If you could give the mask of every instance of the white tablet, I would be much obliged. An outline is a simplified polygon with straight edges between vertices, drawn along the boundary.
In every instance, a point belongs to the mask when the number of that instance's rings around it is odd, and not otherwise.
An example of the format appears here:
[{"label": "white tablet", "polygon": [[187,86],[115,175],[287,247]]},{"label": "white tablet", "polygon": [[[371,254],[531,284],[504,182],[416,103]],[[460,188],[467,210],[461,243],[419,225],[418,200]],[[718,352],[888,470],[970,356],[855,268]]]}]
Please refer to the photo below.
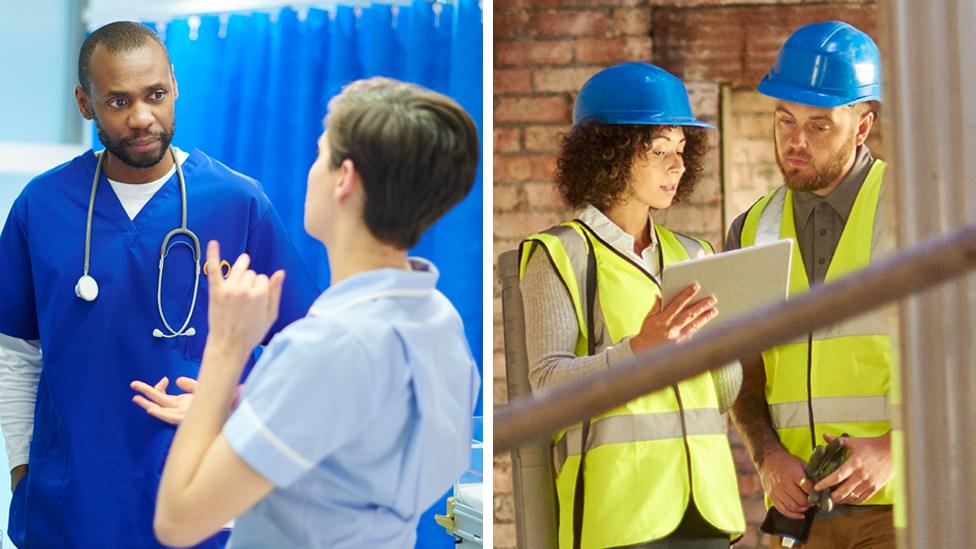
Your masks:
[{"label": "white tablet", "polygon": [[712,294],[717,298],[718,316],[707,324],[706,328],[722,324],[754,309],[784,300],[788,293],[792,248],[790,240],[779,240],[774,242],[716,254],[669,265],[664,268],[662,276],[662,303],[666,305],[685,288],[697,281],[702,287],[693,302]]}]

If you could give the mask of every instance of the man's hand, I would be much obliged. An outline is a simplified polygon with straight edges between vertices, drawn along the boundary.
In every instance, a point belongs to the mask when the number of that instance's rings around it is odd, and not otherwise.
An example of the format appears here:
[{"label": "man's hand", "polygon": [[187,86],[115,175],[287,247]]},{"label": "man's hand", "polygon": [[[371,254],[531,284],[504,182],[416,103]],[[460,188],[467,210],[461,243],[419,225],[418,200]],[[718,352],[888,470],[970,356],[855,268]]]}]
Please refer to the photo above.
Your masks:
[{"label": "man's hand", "polygon": [[282,270],[276,271],[271,277],[249,270],[250,259],[247,254],[241,254],[224,280],[219,266],[220,260],[219,244],[215,241],[210,241],[207,248],[208,278],[210,288],[209,305],[209,333],[207,343],[208,347],[212,345],[224,350],[247,354],[262,341],[277,318],[283,281],[286,273]]},{"label": "man's hand", "polygon": [[133,402],[141,407],[154,417],[172,425],[177,425],[183,420],[190,405],[197,382],[189,377],[178,377],[175,384],[186,393],[185,394],[173,395],[165,393],[169,383],[168,377],[163,377],[155,386],[151,386],[146,383],[137,380],[130,383],[132,389],[143,394],[133,396]]},{"label": "man's hand", "polygon": [[[843,438],[843,443],[850,453],[848,459],[835,471],[816,484],[816,490],[832,487],[832,501],[837,504],[858,504],[868,499],[884,487],[894,476],[893,465],[890,447],[890,433],[877,437],[861,438],[847,437]],[[836,438],[825,433],[823,437],[828,443]]]},{"label": "man's hand", "polygon": [[773,504],[784,516],[794,519],[804,519],[804,513],[811,505],[807,499],[812,488],[812,481],[806,478],[804,462],[780,447],[766,454],[758,468],[760,478],[764,491],[770,498]]},{"label": "man's hand", "polygon": [[20,465],[13,468],[10,473],[11,479],[11,492],[13,492],[20,481],[27,475],[28,471],[28,464],[23,464],[25,465]]}]

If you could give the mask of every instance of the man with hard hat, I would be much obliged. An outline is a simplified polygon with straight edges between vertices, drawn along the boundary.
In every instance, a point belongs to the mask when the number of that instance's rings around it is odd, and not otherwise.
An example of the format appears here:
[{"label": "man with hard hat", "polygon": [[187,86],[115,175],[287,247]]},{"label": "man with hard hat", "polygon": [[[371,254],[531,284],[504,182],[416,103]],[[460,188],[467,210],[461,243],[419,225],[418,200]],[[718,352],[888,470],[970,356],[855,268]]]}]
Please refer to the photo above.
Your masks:
[{"label": "man with hard hat", "polygon": [[[832,486],[833,511],[817,513],[806,548],[895,547],[892,519],[892,457],[888,399],[893,352],[886,316],[879,312],[837,324],[766,351],[746,364],[743,388],[733,410],[733,419],[757,466],[768,503],[790,518],[801,519],[813,514],[808,494]],[[833,21],[803,26],[786,41],[773,68],[758,87],[759,92],[777,99],[774,116],[776,155],[785,184],[763,197],[732,223],[725,248],[732,249],[789,237],[795,242],[788,292],[791,297],[865,267],[891,249],[892,231],[885,228],[884,195],[884,162],[874,159],[865,142],[878,116],[881,98],[881,69],[878,48],[868,35],[846,23]],[[816,446],[843,435],[848,461],[815,485],[805,476],[804,467]]]}]

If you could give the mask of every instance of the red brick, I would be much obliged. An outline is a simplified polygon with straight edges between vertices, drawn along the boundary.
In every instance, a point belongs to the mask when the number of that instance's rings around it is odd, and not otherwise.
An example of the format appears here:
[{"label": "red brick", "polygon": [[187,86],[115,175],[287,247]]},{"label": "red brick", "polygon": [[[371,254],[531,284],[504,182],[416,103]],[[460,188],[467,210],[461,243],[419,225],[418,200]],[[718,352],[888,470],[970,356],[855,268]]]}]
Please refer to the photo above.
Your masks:
[{"label": "red brick", "polygon": [[558,7],[563,4],[562,0],[494,0],[493,4],[495,13],[508,8],[525,8],[530,9],[535,8],[554,7]]},{"label": "red brick", "polygon": [[502,40],[525,36],[527,31],[527,24],[530,18],[530,14],[524,11],[498,11],[493,14],[493,40]]},{"label": "red brick", "polygon": [[741,474],[737,476],[739,493],[741,497],[745,497],[762,494],[762,487],[758,475],[754,474]]},{"label": "red brick", "polygon": [[493,403],[494,403],[496,412],[500,408],[507,404],[508,401],[507,396],[507,389],[505,381],[497,378],[493,378]]},{"label": "red brick", "polygon": [[652,23],[651,8],[623,8],[614,10],[610,24],[610,28],[615,34],[630,35],[649,35]]},{"label": "red brick", "polygon": [[514,508],[512,496],[493,497],[494,519],[499,522],[512,522],[514,519]]},{"label": "red brick", "polygon": [[570,114],[571,110],[570,103],[565,95],[560,96],[505,98],[495,98],[494,111],[494,118],[496,123],[505,122],[562,122],[571,120]]},{"label": "red brick", "polygon": [[510,470],[507,470],[501,473],[496,468],[493,478],[493,494],[511,494],[513,491],[512,479]]},{"label": "red brick", "polygon": [[560,212],[526,212],[494,213],[494,236],[505,238],[523,238],[528,235],[545,229],[564,221],[563,216]]},{"label": "red brick", "polygon": [[[493,354],[493,378],[498,379],[506,379],[506,373],[503,346],[497,346],[492,349],[496,351]],[[494,331],[496,339],[503,340],[503,327],[498,327],[500,328]],[[498,492],[497,483],[494,489],[496,495]]]},{"label": "red brick", "polygon": [[532,71],[525,69],[495,69],[493,86],[495,94],[514,93],[528,93],[532,91]]},{"label": "red brick", "polygon": [[625,7],[642,5],[646,4],[647,0],[563,0],[560,5],[562,8],[577,7],[585,7],[589,8],[604,7],[612,8],[615,7]]},{"label": "red brick", "polygon": [[529,126],[524,129],[525,149],[532,152],[550,152],[554,153],[558,152],[562,135],[569,131],[569,127],[564,125],[556,126]]},{"label": "red brick", "polygon": [[[499,238],[497,237],[493,239],[493,262],[497,262],[498,257],[503,253],[508,251],[517,249],[524,235],[521,235],[517,238]],[[493,295],[498,298],[500,298],[500,284],[498,284],[497,278],[493,278]],[[495,323],[500,331],[501,328],[501,321],[499,320]],[[493,276],[497,273],[493,272]]]},{"label": "red brick", "polygon": [[626,36],[622,37],[599,39],[581,39],[575,42],[576,62],[608,65],[618,63],[632,61],[651,61],[653,52],[652,41],[649,36]]},{"label": "red brick", "polygon": [[570,63],[573,56],[573,40],[541,40],[539,41],[496,41],[494,45],[494,62],[497,67],[507,66],[546,65],[557,65]]},{"label": "red brick", "polygon": [[496,211],[504,211],[514,209],[522,205],[522,194],[518,186],[497,184],[493,186],[493,209]]},{"label": "red brick", "polygon": [[555,209],[565,211],[564,215],[568,215],[568,208],[552,182],[544,183],[529,183],[525,185],[524,190],[527,198],[527,202],[529,209],[534,211]]},{"label": "red brick", "polygon": [[724,0],[650,0],[650,6],[675,7],[680,7],[680,8],[704,5],[716,5],[722,3]]},{"label": "red brick", "polygon": [[496,155],[494,161],[494,178],[496,183],[509,182],[542,181],[550,179],[555,166],[555,158],[551,156],[519,156],[515,155],[503,156]]},{"label": "red brick", "polygon": [[504,127],[495,127],[493,131],[494,135],[494,153],[510,153],[520,151],[522,147],[521,143],[522,129],[518,128]]},{"label": "red brick", "polygon": [[[817,21],[836,19],[847,21],[870,34],[875,33],[877,27],[876,4],[836,3],[803,3],[781,0],[772,5],[728,5],[707,9],[653,9],[655,62],[683,78],[730,82],[735,88],[754,88],[772,65],[779,49],[791,33],[803,25]],[[654,0],[653,5],[675,5],[679,2]],[[757,28],[764,29],[760,34],[748,30]],[[682,6],[692,5],[681,2]]]},{"label": "red brick", "polygon": [[494,158],[493,167],[493,175],[496,186],[500,183],[509,183],[526,181],[530,179],[531,175],[531,166],[527,157],[519,156],[501,156],[496,154]]},{"label": "red brick", "polygon": [[516,539],[516,532],[514,523],[505,523],[495,522],[493,529],[493,545],[494,549],[515,549],[517,544]]},{"label": "red brick", "polygon": [[584,82],[594,74],[600,70],[600,67],[586,67],[584,68],[579,68],[541,69],[534,72],[532,78],[533,87],[535,91],[544,92],[570,92],[574,93],[580,89]]},{"label": "red brick", "polygon": [[[495,354],[498,355],[504,356],[504,329],[503,325],[499,325],[499,329],[493,330],[493,336],[492,349]],[[502,379],[506,379],[507,370],[506,370],[504,361],[493,363],[493,377]]]},{"label": "red brick", "polygon": [[603,11],[592,10],[584,11],[562,11],[548,10],[543,12],[539,12],[532,15],[528,24],[530,34],[537,36],[569,36],[573,37],[586,36],[600,36],[605,34],[607,30],[608,20],[607,14]]}]

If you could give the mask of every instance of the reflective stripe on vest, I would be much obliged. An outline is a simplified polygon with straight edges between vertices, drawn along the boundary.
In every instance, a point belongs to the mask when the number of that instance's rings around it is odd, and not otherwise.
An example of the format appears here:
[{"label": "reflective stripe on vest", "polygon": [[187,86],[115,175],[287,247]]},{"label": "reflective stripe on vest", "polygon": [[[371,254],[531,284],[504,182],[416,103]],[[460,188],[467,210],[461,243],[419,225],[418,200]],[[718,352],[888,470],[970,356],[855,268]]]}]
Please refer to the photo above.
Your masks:
[{"label": "reflective stripe on vest", "polygon": [[[860,397],[820,397],[813,400],[814,417],[818,423],[862,423],[879,422],[888,423],[890,417],[889,404],[887,396],[862,396]],[[778,430],[787,428],[808,427],[809,401],[784,402],[770,405],[769,409],[774,428]]]},{"label": "reflective stripe on vest", "polygon": [[[682,412],[659,412],[647,414],[614,416],[605,418],[592,422],[586,448],[587,452],[603,445],[661,440],[675,438],[682,438]],[[725,421],[711,409],[685,409],[684,414],[686,432],[689,436],[702,435],[724,435],[726,431]],[[581,429],[577,427],[567,431],[554,448],[557,475],[569,456],[579,456]]]},{"label": "reflective stripe on vest", "polygon": [[[893,353],[883,311],[875,311],[826,328],[766,351],[763,355],[767,378],[766,395],[773,424],[784,447],[801,459],[808,460],[815,444],[823,444],[823,433],[836,436],[844,432],[856,437],[880,436],[890,431],[889,379]],[[875,161],[859,192],[838,243],[824,280],[826,284],[868,266],[875,251],[874,227],[884,172],[884,162]],[[741,241],[744,247],[784,238],[792,239],[794,246],[790,277],[790,295],[795,296],[809,290],[810,285],[797,241],[792,192],[782,186],[762,198],[746,215]],[[864,504],[891,504],[890,485],[868,500]]]},{"label": "reflective stripe on vest", "polygon": [[[583,549],[633,545],[663,538],[679,525],[692,492],[701,514],[718,529],[738,536],[745,528],[732,459],[711,376],[706,373],[627,403],[591,419],[585,462],[585,497],[581,540]],[[532,252],[542,247],[569,294],[581,329],[575,350],[577,356],[584,356],[588,347],[585,319],[585,259],[567,257],[587,248],[584,237],[593,244],[598,278],[593,334],[596,353],[636,333],[660,292],[657,280],[638,263],[613,249],[581,222],[575,221],[530,237],[522,244],[522,274]],[[578,425],[555,436],[558,469],[556,483],[559,506],[559,543],[562,548],[571,547],[575,482],[580,461],[581,435]],[[655,226],[660,263],[666,265],[710,252],[708,245]]]}]

